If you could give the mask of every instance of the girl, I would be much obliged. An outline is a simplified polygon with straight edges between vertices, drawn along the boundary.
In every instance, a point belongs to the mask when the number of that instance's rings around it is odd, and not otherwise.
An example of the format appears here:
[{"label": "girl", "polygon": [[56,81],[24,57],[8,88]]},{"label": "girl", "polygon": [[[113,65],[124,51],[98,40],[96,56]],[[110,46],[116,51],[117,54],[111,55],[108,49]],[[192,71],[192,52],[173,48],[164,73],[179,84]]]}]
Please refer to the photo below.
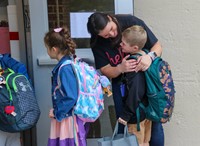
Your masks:
[{"label": "girl", "polygon": [[[73,108],[77,100],[78,94],[78,86],[74,72],[71,65],[66,65],[62,67],[59,71],[59,68],[64,61],[72,59],[73,56],[75,56],[75,51],[76,45],[72,39],[71,39],[69,30],[64,27],[62,28],[57,28],[47,33],[44,38],[44,42],[47,49],[47,52],[50,58],[58,60],[58,64],[54,68],[52,72],[52,99],[53,107],[54,108],[50,109],[49,116],[51,118],[51,122],[50,137],[48,141],[48,146],[73,146],[77,145],[82,146],[86,146],[85,132],[84,123],[76,117],[73,113]],[[59,77],[61,86],[58,86],[57,79]]]}]

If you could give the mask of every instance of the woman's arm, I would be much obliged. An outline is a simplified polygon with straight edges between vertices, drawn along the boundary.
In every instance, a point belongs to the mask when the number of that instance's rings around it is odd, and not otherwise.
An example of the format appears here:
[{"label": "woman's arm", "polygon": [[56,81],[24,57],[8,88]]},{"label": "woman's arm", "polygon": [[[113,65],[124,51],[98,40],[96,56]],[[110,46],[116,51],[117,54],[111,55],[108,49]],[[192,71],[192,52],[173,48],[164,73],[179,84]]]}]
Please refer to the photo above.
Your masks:
[{"label": "woman's arm", "polygon": [[103,74],[109,78],[114,78],[118,76],[122,73],[119,65],[115,67],[113,67],[109,64],[101,68],[100,69],[100,70],[102,73]]},{"label": "woman's arm", "polygon": [[[136,72],[140,71],[140,70],[144,71],[148,69],[152,62],[152,61],[151,57],[147,54],[145,55],[144,55],[138,58],[138,64],[136,68],[135,69]],[[152,47],[150,51],[153,52],[154,52],[158,55],[156,56],[161,56],[162,52],[162,48],[160,43],[158,42],[156,42],[153,47]]]},{"label": "woman's arm", "polygon": [[[110,78],[114,78],[120,75],[121,73],[128,72],[136,71],[137,72],[141,70],[144,71],[148,69],[152,62],[151,57],[147,54],[140,57],[139,57],[137,61],[133,59],[128,60],[126,59],[130,56],[128,54],[122,61],[122,63],[114,67],[109,64],[99,69],[105,75]],[[152,47],[150,51],[153,52],[154,52],[158,55],[156,56],[161,56],[162,52],[162,48],[160,43],[158,42],[157,41],[153,47]]]},{"label": "woman's arm", "polygon": [[123,58],[122,62],[116,66],[115,67],[110,65],[110,64],[107,65],[101,68],[100,69],[100,70],[103,74],[109,78],[114,78],[118,77],[121,73],[128,72],[136,71],[135,70],[135,68],[137,64],[137,61],[133,59],[127,60],[127,58],[131,55],[127,55],[127,56],[124,57],[126,58]]},{"label": "woman's arm", "polygon": [[159,41],[156,43],[155,44],[151,49],[151,50],[149,51],[154,52],[158,55],[156,56],[161,56],[162,54],[162,48],[160,42]]}]

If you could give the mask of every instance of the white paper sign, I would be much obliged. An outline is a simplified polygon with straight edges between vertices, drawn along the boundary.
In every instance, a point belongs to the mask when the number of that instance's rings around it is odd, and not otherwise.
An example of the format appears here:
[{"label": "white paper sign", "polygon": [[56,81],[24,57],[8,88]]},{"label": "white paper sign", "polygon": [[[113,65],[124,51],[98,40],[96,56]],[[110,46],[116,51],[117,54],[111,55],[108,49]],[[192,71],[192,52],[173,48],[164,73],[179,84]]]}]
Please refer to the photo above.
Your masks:
[{"label": "white paper sign", "polygon": [[74,38],[90,38],[90,35],[87,30],[87,25],[88,17],[93,13],[91,12],[71,12],[70,15],[70,23],[71,37]]}]

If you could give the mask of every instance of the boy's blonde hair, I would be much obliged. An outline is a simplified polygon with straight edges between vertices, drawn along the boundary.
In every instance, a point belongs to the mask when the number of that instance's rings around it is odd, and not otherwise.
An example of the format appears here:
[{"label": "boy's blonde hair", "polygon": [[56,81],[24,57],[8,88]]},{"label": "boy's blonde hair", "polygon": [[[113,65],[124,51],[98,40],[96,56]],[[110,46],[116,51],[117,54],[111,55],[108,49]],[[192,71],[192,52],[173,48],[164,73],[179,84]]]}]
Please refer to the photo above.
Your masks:
[{"label": "boy's blonde hair", "polygon": [[139,49],[142,49],[144,46],[147,40],[147,34],[143,27],[136,25],[134,25],[126,29],[122,32],[122,35],[127,43],[131,46],[134,46],[135,45],[139,47]]}]

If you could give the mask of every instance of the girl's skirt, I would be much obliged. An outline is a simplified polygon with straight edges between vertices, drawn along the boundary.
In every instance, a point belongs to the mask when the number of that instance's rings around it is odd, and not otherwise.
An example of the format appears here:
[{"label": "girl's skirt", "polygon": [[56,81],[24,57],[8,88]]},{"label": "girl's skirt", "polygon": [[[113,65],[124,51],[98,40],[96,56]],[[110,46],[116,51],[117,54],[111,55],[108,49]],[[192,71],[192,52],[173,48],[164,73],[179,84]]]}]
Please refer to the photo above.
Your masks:
[{"label": "girl's skirt", "polygon": [[86,131],[84,125],[84,124],[80,119],[75,116],[74,117],[70,116],[70,117],[64,119],[60,122],[59,122],[55,119],[51,119],[50,137],[49,137],[48,141],[48,145],[46,146],[86,146]]}]

